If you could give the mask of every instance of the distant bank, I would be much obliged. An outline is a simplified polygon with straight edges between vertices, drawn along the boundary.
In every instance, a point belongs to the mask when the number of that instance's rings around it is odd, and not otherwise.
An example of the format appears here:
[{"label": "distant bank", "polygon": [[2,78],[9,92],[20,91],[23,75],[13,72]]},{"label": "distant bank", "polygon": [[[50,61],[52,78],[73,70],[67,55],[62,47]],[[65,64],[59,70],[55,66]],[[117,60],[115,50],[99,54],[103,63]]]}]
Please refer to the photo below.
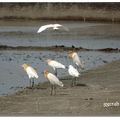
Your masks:
[{"label": "distant bank", "polygon": [[99,21],[116,22],[120,22],[120,3],[68,3],[46,3],[27,3],[23,2],[25,3],[0,3],[0,19],[24,19],[43,20],[71,20],[88,21]]}]

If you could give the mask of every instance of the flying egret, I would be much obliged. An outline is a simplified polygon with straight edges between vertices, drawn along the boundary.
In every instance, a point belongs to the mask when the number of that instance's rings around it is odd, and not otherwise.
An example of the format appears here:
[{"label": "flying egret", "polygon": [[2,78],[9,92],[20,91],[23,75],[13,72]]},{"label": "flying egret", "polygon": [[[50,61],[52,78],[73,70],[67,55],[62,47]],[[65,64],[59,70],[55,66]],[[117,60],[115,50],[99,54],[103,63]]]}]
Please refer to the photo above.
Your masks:
[{"label": "flying egret", "polygon": [[[76,69],[71,65],[69,65],[68,72],[72,77],[72,82],[71,87],[75,86],[76,85],[76,81],[77,77],[81,76],[80,75],[80,73],[76,70],[78,69]],[[74,79],[75,77],[75,81]]]},{"label": "flying egret", "polygon": [[[30,80],[30,87],[33,87],[34,83],[34,78],[38,78],[38,74],[37,73],[32,67],[25,63],[26,64],[20,65],[23,67],[27,74]],[[32,81],[32,86],[31,83],[31,79]]]},{"label": "flying egret", "polygon": [[54,95],[56,95],[56,86],[54,85],[57,85],[61,87],[63,87],[64,86],[62,82],[53,74],[51,73],[47,70],[43,71],[42,74],[43,72],[45,77],[51,84],[51,95],[52,95],[54,91]]},{"label": "flying egret", "polygon": [[84,62],[78,55],[78,54],[73,51],[69,51],[68,53],[70,58],[72,59],[73,63],[75,63],[75,67],[77,64],[77,66],[81,66],[82,69],[84,69]]},{"label": "flying egret", "polygon": [[62,64],[54,60],[49,59],[44,61],[47,62],[48,65],[54,69],[54,73],[57,77],[57,69],[65,69],[65,65]]},{"label": "flying egret", "polygon": [[62,28],[66,31],[68,32],[70,30],[68,28],[62,25],[58,24],[47,24],[49,25],[44,25],[39,28],[37,32],[38,33],[39,33],[47,29],[48,28],[53,28],[53,30],[57,30],[61,28]]}]

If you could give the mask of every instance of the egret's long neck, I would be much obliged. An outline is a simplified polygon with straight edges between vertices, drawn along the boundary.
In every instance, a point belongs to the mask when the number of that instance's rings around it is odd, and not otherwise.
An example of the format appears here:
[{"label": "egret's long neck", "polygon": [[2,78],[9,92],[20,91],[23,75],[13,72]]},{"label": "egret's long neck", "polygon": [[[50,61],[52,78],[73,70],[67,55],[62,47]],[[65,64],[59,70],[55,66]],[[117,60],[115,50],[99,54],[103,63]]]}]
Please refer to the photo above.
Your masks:
[{"label": "egret's long neck", "polygon": [[28,65],[27,65],[25,66],[24,67],[25,72],[28,67]]},{"label": "egret's long neck", "polygon": [[48,72],[44,74],[45,78],[49,81],[48,74],[50,73]]},{"label": "egret's long neck", "polygon": [[70,57],[73,61],[73,56],[74,52],[73,52],[69,54]]},{"label": "egret's long neck", "polygon": [[49,60],[51,59],[47,60],[48,65],[50,66],[50,64],[51,60]]}]

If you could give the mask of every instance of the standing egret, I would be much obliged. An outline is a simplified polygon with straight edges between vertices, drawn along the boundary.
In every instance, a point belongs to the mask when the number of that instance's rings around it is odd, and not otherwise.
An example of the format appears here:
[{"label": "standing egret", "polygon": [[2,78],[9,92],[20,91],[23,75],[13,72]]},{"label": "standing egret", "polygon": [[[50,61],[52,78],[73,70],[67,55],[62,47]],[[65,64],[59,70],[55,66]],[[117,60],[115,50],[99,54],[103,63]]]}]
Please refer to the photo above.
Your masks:
[{"label": "standing egret", "polygon": [[49,25],[44,25],[39,28],[37,32],[38,33],[39,33],[47,29],[48,28],[53,28],[53,30],[57,30],[61,28],[62,28],[66,31],[68,32],[70,30],[68,28],[62,25],[58,24],[47,24]]},{"label": "standing egret", "polygon": [[65,65],[62,64],[54,60],[49,59],[44,61],[47,62],[48,65],[54,69],[54,73],[57,77],[57,69],[65,69]]},{"label": "standing egret", "polygon": [[70,51],[68,52],[69,56],[75,64],[75,66],[78,65],[76,66],[81,66],[82,69],[84,69],[84,62],[78,55],[78,54],[73,51]]},{"label": "standing egret", "polygon": [[[24,65],[21,65],[24,69],[28,76],[30,80],[30,87],[33,87],[34,83],[34,78],[38,78],[38,74],[37,73],[32,67],[27,64],[22,64]],[[32,86],[31,83],[31,79],[32,81]]]},{"label": "standing egret", "polygon": [[[69,65],[68,72],[72,77],[72,82],[71,87],[75,86],[76,85],[76,81],[77,77],[81,76],[80,75],[80,73],[76,70],[78,69],[76,69],[71,65]],[[74,80],[75,77],[75,82]]]},{"label": "standing egret", "polygon": [[[63,87],[64,86],[62,82],[53,74],[51,73],[47,70],[43,71],[42,74],[43,72],[45,77],[51,84],[51,96],[52,94],[55,95],[56,95],[56,86],[54,85],[57,85],[61,87]],[[53,93],[54,91],[54,94]]]}]

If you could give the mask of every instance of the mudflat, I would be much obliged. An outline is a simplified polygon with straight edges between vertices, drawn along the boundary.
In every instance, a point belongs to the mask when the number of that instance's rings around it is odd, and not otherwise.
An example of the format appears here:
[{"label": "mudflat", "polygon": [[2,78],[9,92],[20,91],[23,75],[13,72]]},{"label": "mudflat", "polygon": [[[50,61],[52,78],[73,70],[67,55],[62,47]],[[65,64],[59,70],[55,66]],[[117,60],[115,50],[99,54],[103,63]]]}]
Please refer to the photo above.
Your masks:
[{"label": "mudflat", "polygon": [[[7,94],[12,94],[25,87],[29,84],[28,76],[20,65],[26,63],[30,65],[35,68],[40,78],[35,80],[35,84],[41,81],[45,81],[46,80],[42,74],[41,76],[41,71],[46,69],[53,73],[53,69],[46,64],[43,60],[49,59],[53,59],[63,64],[67,67],[73,63],[67,54],[69,50],[75,50],[78,54],[85,62],[85,66],[84,70],[90,69],[111,61],[120,59],[120,24],[102,23],[97,22],[67,21],[55,21],[49,20],[51,21],[31,20],[0,20],[0,57],[0,63],[1,67],[0,72],[0,97],[1,97]],[[63,31],[62,29],[59,31],[47,30],[39,34],[38,35],[37,30],[43,25],[48,24],[49,23],[53,24],[57,23],[61,24],[69,28],[70,32]],[[68,76],[68,69],[63,70],[59,70],[58,76]],[[84,71],[81,68],[80,71]]]},{"label": "mudflat", "polygon": [[77,85],[74,87],[69,87],[71,83],[71,78],[70,76],[66,76],[59,78],[63,83],[65,87],[61,88],[57,86],[56,95],[54,96],[50,96],[51,86],[49,82],[39,82],[41,83],[35,85],[32,89],[28,87],[24,88],[13,94],[1,97],[0,98],[0,115],[3,116],[19,115],[20,116],[26,115],[27,117],[28,115],[35,116],[41,116],[54,115],[61,116],[65,115],[70,116],[76,115],[83,116],[90,116],[88,115],[97,116],[103,116],[120,115],[120,60],[119,60],[109,63],[105,63],[104,65],[88,70],[81,72],[81,76],[77,79]]}]

